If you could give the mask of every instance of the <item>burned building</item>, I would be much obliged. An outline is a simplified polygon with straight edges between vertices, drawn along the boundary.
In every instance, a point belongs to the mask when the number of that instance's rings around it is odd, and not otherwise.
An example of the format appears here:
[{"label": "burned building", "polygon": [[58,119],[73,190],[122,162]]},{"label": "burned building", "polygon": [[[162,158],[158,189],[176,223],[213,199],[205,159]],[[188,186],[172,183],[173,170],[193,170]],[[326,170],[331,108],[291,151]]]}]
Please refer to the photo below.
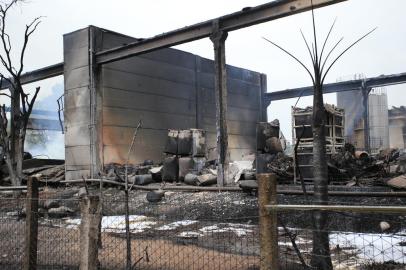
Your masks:
[{"label": "burned building", "polygon": [[389,137],[390,147],[393,148],[405,149],[406,143],[406,107],[402,106],[398,107],[393,107],[389,111]]},{"label": "burned building", "polygon": [[[95,177],[106,164],[115,163],[124,164],[135,127],[141,119],[144,124],[136,139],[133,152],[130,157],[130,163],[139,163],[147,159],[161,162],[168,129],[183,129],[198,128],[206,131],[207,155],[213,159],[216,155],[216,114],[214,94],[214,68],[213,61],[175,49],[163,49],[101,65],[96,69],[94,61],[98,52],[130,43],[138,39],[91,26],[86,28],[64,35],[64,76],[65,82],[64,102],[66,179],[79,179],[83,177]],[[255,152],[255,126],[266,114],[266,108],[262,108],[261,101],[263,94],[266,90],[266,75],[232,66],[227,66],[228,102],[228,138],[230,160],[239,160],[243,155]]]}]

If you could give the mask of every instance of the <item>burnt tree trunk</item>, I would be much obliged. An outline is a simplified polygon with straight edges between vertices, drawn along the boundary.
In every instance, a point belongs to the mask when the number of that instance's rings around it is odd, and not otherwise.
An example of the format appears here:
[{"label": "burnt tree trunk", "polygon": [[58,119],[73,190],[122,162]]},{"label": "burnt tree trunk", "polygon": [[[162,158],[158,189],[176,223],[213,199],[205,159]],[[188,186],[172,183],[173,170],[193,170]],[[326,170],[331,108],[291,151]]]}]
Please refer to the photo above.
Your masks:
[{"label": "burnt tree trunk", "polygon": [[1,50],[0,57],[0,64],[2,68],[0,72],[0,85],[3,81],[7,81],[10,85],[10,96],[6,93],[0,93],[0,94],[10,98],[10,124],[9,126],[4,103],[0,111],[0,143],[10,176],[11,183],[15,186],[21,185],[23,177],[22,169],[24,154],[24,144],[28,120],[40,88],[38,86],[30,100],[29,93],[25,93],[21,81],[22,73],[24,69],[24,59],[28,43],[30,37],[35,31],[40,22],[40,17],[35,18],[32,22],[26,25],[24,33],[22,47],[17,59],[20,59],[15,62],[12,61],[14,54],[11,53],[12,47],[10,36],[7,32],[7,19],[6,18],[9,10],[14,7],[26,1],[20,0],[0,2],[0,46]]},{"label": "burnt tree trunk", "polygon": [[20,94],[21,88],[18,84],[13,86],[10,92],[12,97],[11,101],[10,118],[10,132],[9,141],[10,153],[8,157],[6,157],[6,162],[9,168],[10,178],[12,185],[17,186],[21,185],[22,181],[22,165],[24,149],[23,150],[25,136],[22,133],[21,128],[23,124],[22,122],[23,118],[21,114],[21,108],[20,110],[21,103]]},{"label": "burnt tree trunk", "polygon": [[[10,123],[10,131],[8,136],[6,132],[8,126],[5,126],[5,135],[7,138],[4,143],[6,150],[4,148],[5,160],[9,173],[11,182],[13,186],[18,186],[22,184],[23,174],[22,175],[24,154],[24,145],[26,134],[26,130],[30,114],[31,114],[32,108],[39,90],[38,87],[31,103],[28,103],[28,109],[24,103],[22,112],[21,105],[25,102],[24,98],[26,97],[20,83],[15,83],[10,90],[11,96]],[[4,117],[6,117],[4,112]]]},{"label": "burnt tree trunk", "polygon": [[[321,79],[318,72],[315,72],[314,94],[313,105],[313,124],[312,128],[313,134],[313,144],[314,188],[314,204],[328,204],[328,170],[326,156],[326,149],[325,128],[326,114],[323,102],[323,95]],[[332,264],[330,255],[329,240],[329,234],[327,228],[328,217],[327,212],[317,211],[314,212],[313,245],[313,255],[311,261],[311,265],[317,269],[324,270],[332,269]]]}]

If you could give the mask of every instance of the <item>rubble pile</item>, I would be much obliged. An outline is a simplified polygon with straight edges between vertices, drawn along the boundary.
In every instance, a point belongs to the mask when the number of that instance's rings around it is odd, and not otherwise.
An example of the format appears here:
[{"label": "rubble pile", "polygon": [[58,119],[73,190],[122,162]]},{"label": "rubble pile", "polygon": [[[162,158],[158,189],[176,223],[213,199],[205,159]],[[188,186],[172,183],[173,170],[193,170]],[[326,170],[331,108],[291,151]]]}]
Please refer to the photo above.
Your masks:
[{"label": "rubble pile", "polygon": [[[278,178],[279,183],[289,182],[292,183],[294,176],[294,167],[293,158],[285,154],[283,145],[280,138],[280,133],[279,120],[276,119],[271,122],[262,122],[257,124],[257,146],[256,169],[257,173],[274,173]],[[239,182],[239,186],[244,190],[251,190],[257,188],[257,184],[253,177],[253,179],[244,179]]]},{"label": "rubble pile", "polygon": [[[169,130],[166,143],[164,150],[162,162],[156,165],[151,161],[146,161],[142,164],[138,165],[128,165],[127,170],[128,179],[130,184],[141,185],[147,185],[153,183],[165,183],[183,184],[195,186],[209,186],[217,184],[217,165],[216,160],[206,160],[206,155],[205,132],[199,129],[191,129],[187,130]],[[254,168],[255,154],[245,156],[239,161],[234,161],[229,164],[228,176],[227,178],[236,182],[240,180],[255,180],[256,171]],[[104,179],[121,182],[125,182],[125,174],[126,166],[119,164],[110,164],[105,166]],[[283,167],[286,163],[278,161],[280,163],[273,163],[273,168],[286,176]],[[272,145],[269,149],[273,151]]]},{"label": "rubble pile", "polygon": [[[190,185],[209,186],[217,183],[217,174],[215,161],[207,161],[205,154],[206,149],[205,138],[205,131],[198,129],[190,129],[188,130],[169,130],[165,147],[162,163],[154,165],[152,161],[149,160],[140,165],[129,165],[127,168],[128,179],[131,184],[142,185],[147,185],[151,183],[164,182],[171,182],[182,183]],[[118,164],[110,164],[105,167],[105,179],[124,182],[126,166]]]},{"label": "rubble pile", "polygon": [[[367,186],[390,185],[392,178],[406,173],[406,154],[397,149],[389,149],[381,150],[376,156],[372,156],[364,151],[356,151],[353,145],[346,143],[343,149],[336,154],[332,155],[328,163],[329,173],[329,178],[330,182],[340,182],[348,185],[349,186]],[[402,188],[399,185],[398,188]]]},{"label": "rubble pile", "polygon": [[294,174],[294,169],[293,158],[284,154],[283,150],[283,146],[280,137],[280,130],[279,121],[280,120],[276,119],[269,123],[259,123],[257,127],[257,171],[262,172],[275,173],[278,177],[278,182],[288,182],[293,180]]},{"label": "rubble pile", "polygon": [[[65,169],[64,160],[50,159],[34,159],[30,158],[23,161],[23,183],[30,177],[36,177],[38,181],[43,182],[48,184],[57,183],[65,179]],[[0,168],[1,176],[1,185],[7,185],[11,184],[11,183],[7,167],[4,163]]]},{"label": "rubble pile", "polygon": [[[216,160],[207,160],[206,154],[205,131],[198,129],[189,129],[187,130],[169,130],[162,160],[158,164],[151,160],[146,160],[140,164],[109,164],[104,166],[104,170],[97,178],[107,180],[104,184],[109,185],[122,186],[127,176],[130,185],[142,186],[161,182],[161,187],[168,183],[172,183],[176,185],[209,186],[217,184],[217,167]],[[398,149],[388,149],[382,150],[376,155],[371,155],[364,151],[357,151],[353,144],[346,143],[336,152],[328,155],[328,169],[329,183],[351,186],[388,186],[398,189],[406,189],[406,152]],[[230,162],[227,178],[246,190],[252,190],[257,188],[256,173],[273,173],[277,176],[279,184],[294,184],[295,171],[294,158],[285,154],[283,141],[280,137],[279,121],[277,119],[271,122],[257,123],[257,153],[244,156],[241,160]],[[24,160],[23,167],[24,178],[35,177],[41,182],[51,184],[80,182],[80,180],[64,181],[65,175],[64,160],[42,159],[31,159]],[[3,164],[0,170],[2,174],[1,185],[10,185],[10,178],[7,171],[7,166]]]}]

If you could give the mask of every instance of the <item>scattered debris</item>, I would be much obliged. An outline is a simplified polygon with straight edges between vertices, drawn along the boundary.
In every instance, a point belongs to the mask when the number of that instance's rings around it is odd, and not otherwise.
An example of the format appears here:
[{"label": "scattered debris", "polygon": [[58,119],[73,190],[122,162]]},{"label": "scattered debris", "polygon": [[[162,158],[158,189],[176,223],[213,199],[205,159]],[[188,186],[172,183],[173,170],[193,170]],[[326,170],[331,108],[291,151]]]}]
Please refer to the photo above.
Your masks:
[{"label": "scattered debris", "polygon": [[187,173],[189,174],[186,174],[184,179],[184,183],[188,185],[192,185],[197,186],[199,183],[198,177],[197,175],[192,173]]},{"label": "scattered debris", "polygon": [[198,183],[198,185],[203,186],[209,186],[217,183],[217,175],[216,175],[209,173],[208,174],[204,174],[197,177]]},{"label": "scattered debris", "polygon": [[81,187],[78,192],[77,196],[80,198],[82,198],[88,195],[88,189],[87,191],[86,187]]},{"label": "scattered debris", "polygon": [[387,186],[388,185],[394,188],[399,189],[406,189],[406,175],[401,175],[396,177],[395,177],[387,181]]},{"label": "scattered debris", "polygon": [[380,228],[381,228],[382,232],[387,231],[391,227],[389,223],[385,221],[381,221],[379,224]]},{"label": "scattered debris", "polygon": [[45,201],[44,206],[45,209],[57,208],[60,207],[60,204],[58,200],[50,199],[49,199]]},{"label": "scattered debris", "polygon": [[239,185],[241,189],[245,192],[251,192],[251,190],[257,190],[258,188],[258,184],[256,180],[241,180],[243,181],[239,181]]},{"label": "scattered debris", "polygon": [[230,162],[229,171],[229,177],[233,179],[236,183],[237,182],[241,179],[241,175],[242,175],[246,172],[252,172],[253,168],[253,161],[248,161],[250,160],[246,161],[235,161],[231,163]]},{"label": "scattered debris", "polygon": [[153,183],[154,181],[152,177],[152,174],[143,174],[141,175],[134,175],[128,178],[129,182],[129,183],[137,185],[147,185]]},{"label": "scattered debris", "polygon": [[60,206],[60,207],[48,209],[48,216],[51,217],[57,218],[64,217],[68,216],[74,213],[75,211],[72,209],[68,207],[64,206]]},{"label": "scattered debris", "polygon": [[147,193],[146,198],[149,202],[155,203],[161,201],[165,194],[165,191],[160,189],[161,190],[156,190],[150,191]]}]

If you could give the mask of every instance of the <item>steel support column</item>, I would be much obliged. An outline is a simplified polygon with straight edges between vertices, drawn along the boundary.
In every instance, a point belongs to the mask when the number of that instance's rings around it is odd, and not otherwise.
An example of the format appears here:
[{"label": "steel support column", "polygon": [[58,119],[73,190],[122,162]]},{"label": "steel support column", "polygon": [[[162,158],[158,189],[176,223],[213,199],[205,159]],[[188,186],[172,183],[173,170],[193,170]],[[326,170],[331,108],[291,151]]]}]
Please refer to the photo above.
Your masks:
[{"label": "steel support column", "polygon": [[227,32],[219,30],[219,20],[213,22],[213,33],[210,38],[213,43],[214,49],[215,84],[216,121],[217,149],[218,172],[217,177],[218,186],[224,186],[227,180],[228,172],[228,144],[227,121],[227,81],[225,55],[225,41],[228,35]]},{"label": "steel support column", "polygon": [[370,136],[369,117],[369,94],[371,90],[371,88],[366,87],[365,83],[363,81],[361,89],[362,90],[363,112],[364,132],[364,147],[365,151],[369,152],[370,150]]}]

